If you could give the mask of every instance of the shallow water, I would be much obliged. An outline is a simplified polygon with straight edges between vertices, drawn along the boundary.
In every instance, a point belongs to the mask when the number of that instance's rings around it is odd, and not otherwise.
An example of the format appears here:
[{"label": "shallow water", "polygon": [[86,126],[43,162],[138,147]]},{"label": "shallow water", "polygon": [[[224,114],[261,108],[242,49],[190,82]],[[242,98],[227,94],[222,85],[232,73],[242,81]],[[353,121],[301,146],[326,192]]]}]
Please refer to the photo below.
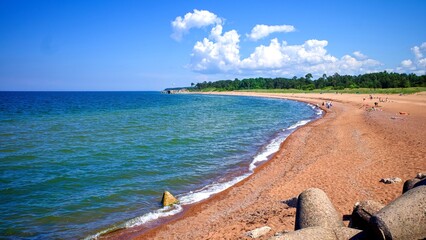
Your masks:
[{"label": "shallow water", "polygon": [[164,190],[168,190],[177,195],[183,204],[194,203],[224,189],[246,177],[261,162],[278,149],[279,145],[294,128],[318,116],[318,111],[307,104],[292,101],[249,97],[193,95],[163,95],[156,92],[0,92],[0,238],[24,238],[28,239],[51,238],[71,239],[88,237],[114,226],[122,227],[138,225],[167,214],[172,214],[181,210],[179,205],[172,209],[160,209],[159,201]]}]

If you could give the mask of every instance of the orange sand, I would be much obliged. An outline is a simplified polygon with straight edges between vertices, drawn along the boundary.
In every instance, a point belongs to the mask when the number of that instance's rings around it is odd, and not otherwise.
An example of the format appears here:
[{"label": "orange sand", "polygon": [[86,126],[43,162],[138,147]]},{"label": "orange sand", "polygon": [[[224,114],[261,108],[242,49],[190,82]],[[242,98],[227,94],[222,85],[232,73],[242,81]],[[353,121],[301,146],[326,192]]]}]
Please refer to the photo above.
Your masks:
[{"label": "orange sand", "polygon": [[[386,185],[378,181],[383,177],[399,177],[404,181],[415,176],[419,172],[426,172],[426,92],[410,95],[374,95],[374,97],[388,98],[389,102],[381,102],[377,99],[370,100],[367,94],[269,94],[233,92],[219,94],[260,96],[293,99],[321,105],[325,101],[333,101],[333,106],[324,117],[297,130],[281,145],[281,149],[265,164],[258,168],[252,176],[227,190],[207,200],[189,207],[181,216],[153,229],[131,229],[106,236],[106,238],[125,239],[250,239],[244,234],[248,231],[266,225],[272,228],[269,234],[259,239],[266,239],[277,232],[294,229],[295,209],[295,202],[293,198],[305,189],[315,187],[323,189],[328,195],[344,219],[349,215],[355,202],[370,199],[386,204],[401,194],[403,182]],[[379,102],[378,111],[370,111],[375,102]],[[409,115],[400,115],[401,111]]]}]

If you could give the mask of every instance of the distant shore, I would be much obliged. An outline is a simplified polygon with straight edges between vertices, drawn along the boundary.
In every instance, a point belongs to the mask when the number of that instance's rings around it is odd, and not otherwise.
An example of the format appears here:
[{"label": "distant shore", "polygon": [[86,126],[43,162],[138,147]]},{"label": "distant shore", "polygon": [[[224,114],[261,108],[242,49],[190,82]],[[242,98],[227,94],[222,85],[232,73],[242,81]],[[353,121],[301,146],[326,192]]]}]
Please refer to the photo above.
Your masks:
[{"label": "distant shore", "polygon": [[[426,166],[426,91],[410,95],[401,95],[333,94],[286,94],[234,92],[205,93],[207,94],[236,95],[281,98],[307,102],[322,107],[327,113],[323,118],[302,127],[290,135],[270,161],[258,168],[253,175],[229,189],[202,202],[191,206],[181,215],[165,224],[149,230],[131,229],[104,236],[109,239],[249,239],[245,233],[256,228],[267,225],[273,229],[263,239],[285,230],[293,230],[295,213],[294,198],[303,190],[310,187],[317,187],[324,190],[343,217],[350,214],[355,202],[370,199],[387,204],[402,192],[402,183],[388,185],[378,182],[383,177],[398,177],[404,180],[414,177],[417,172],[426,172]],[[323,104],[327,102],[333,103],[329,109]]]}]

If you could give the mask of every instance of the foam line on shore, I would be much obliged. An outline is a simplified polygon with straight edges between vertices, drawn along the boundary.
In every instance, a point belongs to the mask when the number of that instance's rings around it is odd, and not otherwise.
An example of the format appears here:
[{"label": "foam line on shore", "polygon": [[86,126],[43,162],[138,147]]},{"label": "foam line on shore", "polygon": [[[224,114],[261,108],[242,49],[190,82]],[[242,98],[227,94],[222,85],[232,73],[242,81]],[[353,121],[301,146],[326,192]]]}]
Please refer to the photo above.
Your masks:
[{"label": "foam line on shore", "polygon": [[298,128],[318,118],[323,114],[323,110],[318,107],[311,104],[307,104],[315,110],[316,116],[310,119],[300,120],[294,124],[283,130],[279,133],[254,156],[252,161],[249,166],[248,172],[245,173],[230,180],[223,182],[217,182],[207,185],[200,189],[176,196],[179,200],[179,204],[176,204],[171,207],[166,207],[152,211],[143,215],[129,220],[124,223],[102,231],[90,236],[84,239],[98,239],[100,236],[119,229],[135,227],[161,218],[175,215],[183,211],[183,206],[197,203],[206,199],[229,188],[253,174],[256,167],[262,162],[269,160],[271,156],[279,150],[281,143],[285,141],[288,136]]},{"label": "foam line on shore", "polygon": [[87,237],[83,239],[85,240],[97,239],[101,236],[108,233],[121,229],[129,228],[142,225],[151,221],[161,218],[175,215],[183,211],[182,205],[176,204],[172,206],[167,206],[156,210],[135,218],[129,220],[125,222],[111,227],[101,231],[93,235]]},{"label": "foam line on shore", "polygon": [[192,191],[188,193],[181,196],[178,196],[178,200],[179,198],[181,204],[186,205],[193,204],[199,202],[208,198],[213,195],[223,191],[234,185],[239,182],[251,175],[251,173],[248,173],[241,175],[232,179],[232,180],[221,183],[219,182],[210,184],[200,189],[201,190]]},{"label": "foam line on shore", "polygon": [[129,228],[137,226],[139,226],[146,223],[160,218],[163,217],[171,216],[179,213],[183,210],[182,206],[178,204],[176,204],[172,206],[167,206],[148,213],[136,218],[129,220],[124,224],[125,228]]}]

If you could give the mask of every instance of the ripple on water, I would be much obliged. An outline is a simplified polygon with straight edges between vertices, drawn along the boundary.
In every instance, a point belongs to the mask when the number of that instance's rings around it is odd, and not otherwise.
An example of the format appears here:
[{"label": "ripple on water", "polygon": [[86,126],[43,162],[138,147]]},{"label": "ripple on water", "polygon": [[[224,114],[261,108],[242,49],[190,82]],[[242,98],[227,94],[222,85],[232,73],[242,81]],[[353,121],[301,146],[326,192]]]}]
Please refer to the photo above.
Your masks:
[{"label": "ripple on water", "polygon": [[301,120],[311,119],[315,114],[314,110],[305,104],[278,100],[268,100],[256,98],[188,95],[163,95],[151,92],[107,92],[31,93],[1,93],[0,100],[2,115],[0,119],[0,195],[0,238],[26,238],[30,239],[81,238],[115,226],[135,225],[153,218],[182,211],[179,209],[159,210],[159,201],[164,190],[170,190],[186,203],[198,201],[229,186],[245,177],[253,160],[278,133]]}]

